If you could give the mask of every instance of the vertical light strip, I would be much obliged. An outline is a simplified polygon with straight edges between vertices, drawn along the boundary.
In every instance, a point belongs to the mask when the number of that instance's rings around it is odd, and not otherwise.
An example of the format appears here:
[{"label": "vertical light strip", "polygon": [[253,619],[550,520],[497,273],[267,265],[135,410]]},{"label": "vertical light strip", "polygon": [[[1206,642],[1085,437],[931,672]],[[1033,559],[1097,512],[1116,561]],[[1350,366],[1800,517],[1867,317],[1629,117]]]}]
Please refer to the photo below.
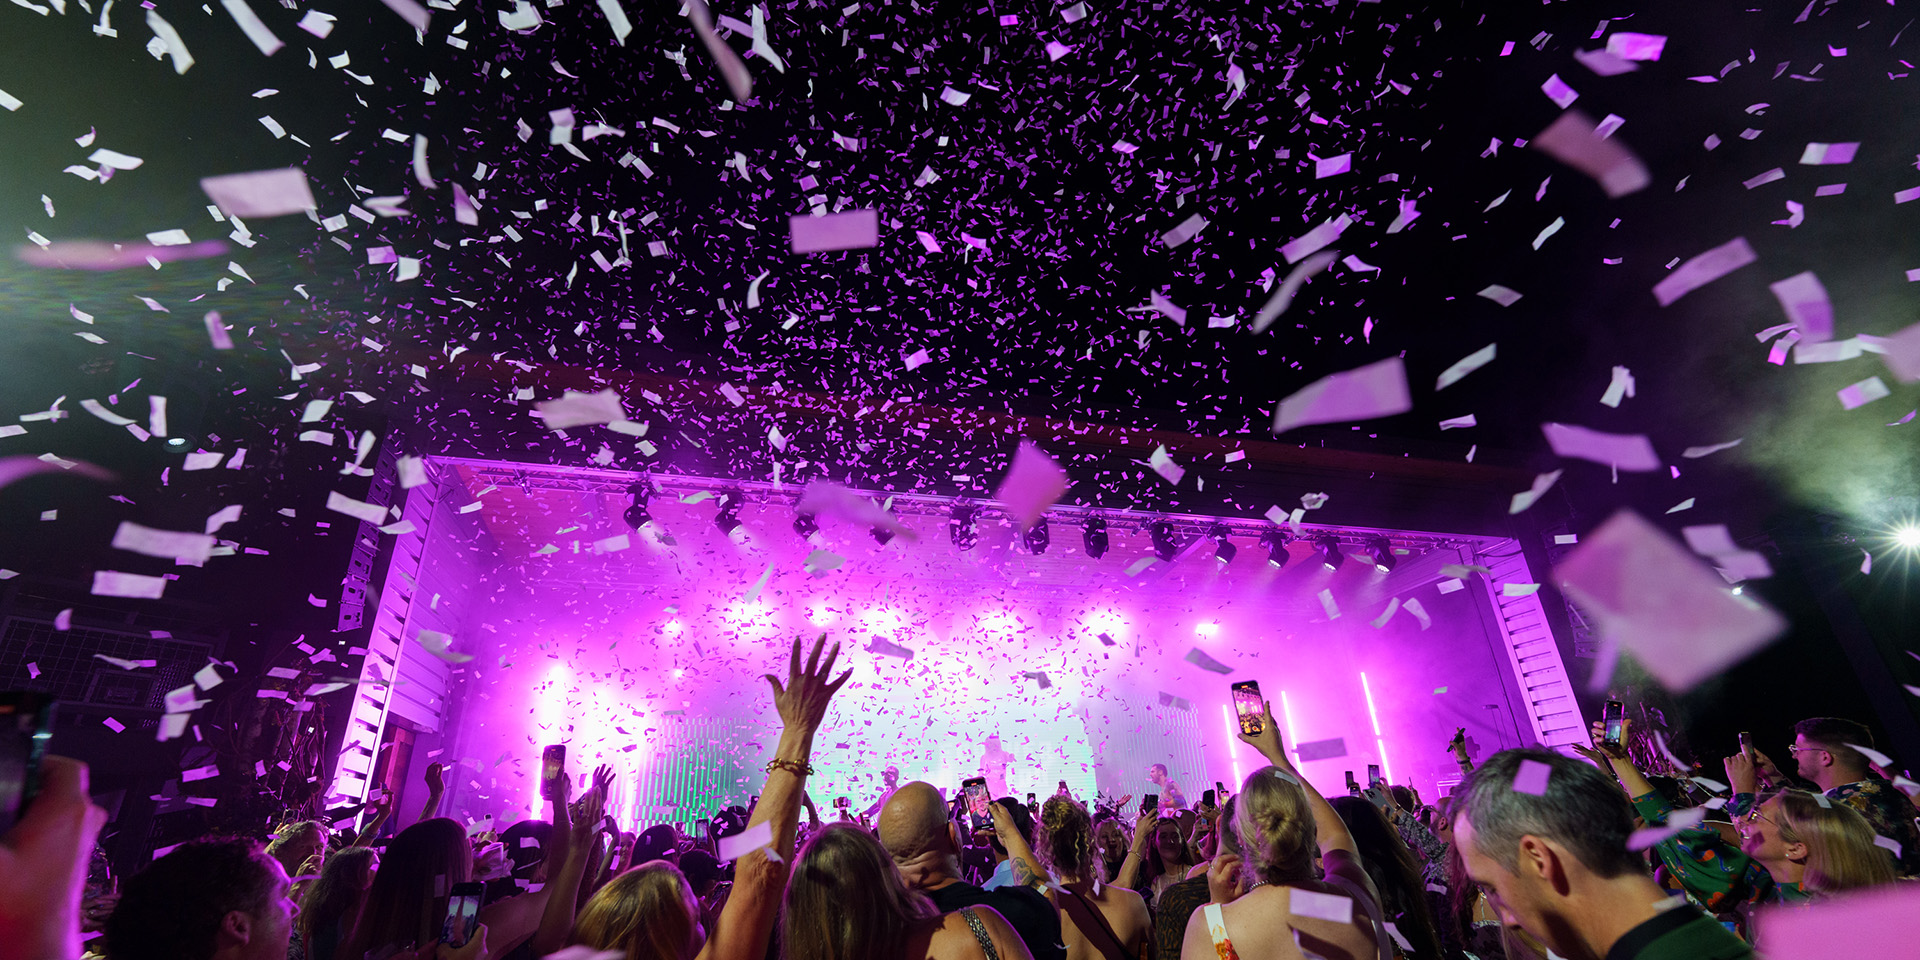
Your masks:
[{"label": "vertical light strip", "polygon": [[1366,674],[1363,670],[1358,676],[1362,683],[1373,731],[1377,738],[1381,733],[1374,701]]},{"label": "vertical light strip", "polygon": [[1231,768],[1233,772],[1233,786],[1236,791],[1244,781],[1234,744],[1237,738],[1238,728],[1232,705],[1222,704],[1223,720],[1227,734],[1226,747],[1231,763]]},{"label": "vertical light strip", "polygon": [[1296,729],[1291,711],[1287,693],[1283,690],[1280,695],[1285,723],[1285,738],[1288,745],[1287,749],[1293,756],[1296,762],[1298,761]]},{"label": "vertical light strip", "polygon": [[1391,767],[1387,757],[1374,700],[1366,674],[1363,670],[1359,675],[1363,688],[1373,730],[1376,736],[1376,745],[1384,775],[1387,781],[1391,784],[1393,777]]}]

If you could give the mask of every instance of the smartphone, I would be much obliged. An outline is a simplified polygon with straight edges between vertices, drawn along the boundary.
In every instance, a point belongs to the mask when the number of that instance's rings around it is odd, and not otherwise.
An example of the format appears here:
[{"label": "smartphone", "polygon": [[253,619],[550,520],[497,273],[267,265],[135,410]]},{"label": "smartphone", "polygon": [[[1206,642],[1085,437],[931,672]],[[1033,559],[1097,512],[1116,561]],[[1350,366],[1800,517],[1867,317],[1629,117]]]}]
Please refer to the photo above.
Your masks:
[{"label": "smartphone", "polygon": [[51,734],[55,701],[43,692],[0,692],[0,835],[10,830],[38,790],[39,766]]},{"label": "smartphone", "polygon": [[1622,701],[1610,699],[1604,702],[1602,719],[1604,725],[1603,744],[1616,749],[1620,747],[1623,733],[1624,705]]},{"label": "smartphone", "polygon": [[833,806],[838,809],[846,809],[850,807],[851,803],[850,798],[843,796],[835,798]]},{"label": "smartphone", "polygon": [[1030,809],[1030,813],[1036,806],[1036,795],[1030,792],[1026,796],[1026,804]]},{"label": "smartphone", "polygon": [[485,882],[476,881],[454,884],[451,890],[440,942],[456,948],[465,945],[475,932],[478,924],[478,914],[485,888]]},{"label": "smartphone", "polygon": [[1741,751],[1749,754],[1753,754],[1753,745],[1750,732],[1746,731],[1740,731],[1738,735],[1738,740]]},{"label": "smartphone", "polygon": [[541,795],[544,800],[559,802],[562,798],[561,782],[564,772],[566,749],[564,745],[551,745],[544,748],[542,758]]},{"label": "smartphone", "polygon": [[697,838],[711,850],[714,842],[713,819],[701,819],[696,822],[696,830]]},{"label": "smartphone", "polygon": [[1224,798],[1228,793],[1222,782],[1216,781],[1214,786],[1218,797]]},{"label": "smartphone", "polygon": [[1248,736],[1256,736],[1263,732],[1264,720],[1264,705],[1257,681],[1248,680],[1231,684],[1231,697],[1242,733]]},{"label": "smartphone", "polygon": [[1140,809],[1142,814],[1153,812],[1157,812],[1159,798],[1157,794],[1150,793],[1143,795]]},{"label": "smartphone", "polygon": [[1379,764],[1369,764],[1367,767],[1367,782],[1369,787],[1379,783],[1381,780],[1381,769]]},{"label": "smartphone", "polygon": [[1346,785],[1349,795],[1353,795],[1357,796],[1361,793],[1361,789],[1352,771],[1345,771],[1345,779]]},{"label": "smartphone", "polygon": [[970,830],[975,831],[992,829],[991,816],[988,807],[991,801],[986,779],[982,776],[963,780],[962,789]]},{"label": "smartphone", "polygon": [[1213,789],[1207,789],[1203,794],[1201,806],[1205,808],[1213,808],[1217,802],[1217,792]]}]

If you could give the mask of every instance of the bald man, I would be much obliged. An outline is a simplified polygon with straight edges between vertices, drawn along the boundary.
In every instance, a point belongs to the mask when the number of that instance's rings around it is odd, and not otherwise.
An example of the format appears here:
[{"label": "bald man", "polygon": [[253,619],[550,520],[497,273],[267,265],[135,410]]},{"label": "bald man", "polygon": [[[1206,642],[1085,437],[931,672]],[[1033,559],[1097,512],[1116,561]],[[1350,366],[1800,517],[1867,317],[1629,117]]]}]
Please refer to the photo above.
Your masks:
[{"label": "bald man", "polygon": [[879,839],[894,861],[908,887],[928,895],[943,914],[981,904],[997,910],[1022,938],[1035,960],[1066,960],[1058,910],[1038,890],[1028,886],[1009,886],[989,891],[962,881],[959,859],[961,836],[948,816],[948,805],[934,786],[916,781],[901,786],[884,805],[877,826]]}]

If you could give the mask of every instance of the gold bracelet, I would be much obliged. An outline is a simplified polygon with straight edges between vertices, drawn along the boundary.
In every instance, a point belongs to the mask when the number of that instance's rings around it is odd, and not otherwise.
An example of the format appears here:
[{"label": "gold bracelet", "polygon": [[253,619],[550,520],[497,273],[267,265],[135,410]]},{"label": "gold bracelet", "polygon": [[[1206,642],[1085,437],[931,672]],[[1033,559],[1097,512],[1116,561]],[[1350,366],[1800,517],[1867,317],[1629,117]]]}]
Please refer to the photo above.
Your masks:
[{"label": "gold bracelet", "polygon": [[770,773],[777,769],[783,769],[797,776],[807,776],[814,773],[814,768],[809,762],[802,760],[789,760],[775,759],[769,761],[765,767],[765,771]]}]

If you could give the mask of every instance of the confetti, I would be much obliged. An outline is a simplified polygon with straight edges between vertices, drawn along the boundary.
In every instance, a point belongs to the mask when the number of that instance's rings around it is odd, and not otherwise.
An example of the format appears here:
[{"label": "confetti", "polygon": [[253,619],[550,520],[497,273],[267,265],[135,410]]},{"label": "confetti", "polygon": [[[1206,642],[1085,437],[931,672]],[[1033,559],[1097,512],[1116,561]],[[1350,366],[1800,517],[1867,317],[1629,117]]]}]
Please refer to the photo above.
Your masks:
[{"label": "confetti", "polygon": [[1412,406],[1403,363],[1397,356],[1343,373],[1330,374],[1280,402],[1271,431],[1279,435],[1297,426],[1383,417],[1409,411]]}]

